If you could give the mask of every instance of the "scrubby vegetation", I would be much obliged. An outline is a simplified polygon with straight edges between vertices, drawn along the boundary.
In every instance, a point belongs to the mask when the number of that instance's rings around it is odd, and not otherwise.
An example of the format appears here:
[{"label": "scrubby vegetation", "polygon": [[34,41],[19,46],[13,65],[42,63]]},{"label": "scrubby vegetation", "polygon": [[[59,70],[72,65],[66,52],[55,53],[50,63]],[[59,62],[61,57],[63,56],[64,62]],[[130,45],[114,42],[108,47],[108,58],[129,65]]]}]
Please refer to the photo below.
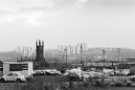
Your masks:
[{"label": "scrubby vegetation", "polygon": [[[91,83],[86,81],[72,81],[64,77],[58,76],[37,76],[39,77],[35,77],[34,80],[33,80],[29,82],[27,82],[27,84],[21,87],[20,90],[115,90],[113,89],[120,90],[120,89],[121,88],[124,88],[124,90],[128,90],[129,89],[125,89],[129,87],[121,87],[119,89],[116,88],[119,88],[117,87],[110,87],[105,85],[107,84],[95,82],[95,86],[91,85]],[[130,87],[130,90],[134,88]]]},{"label": "scrubby vegetation", "polygon": [[[33,78],[34,79],[28,82],[22,83],[17,82],[13,83],[0,83],[1,87],[0,85],[0,90],[129,90],[134,90],[135,88],[133,87],[111,87],[107,86],[106,88],[105,84],[102,83],[102,86],[100,83],[96,82],[97,86],[92,86],[90,82],[84,81],[71,81],[68,79],[64,77],[60,76],[37,76]],[[2,89],[1,86],[5,87],[2,85],[6,85],[5,88],[5,89],[4,88]],[[13,87],[10,87],[11,86]]]}]

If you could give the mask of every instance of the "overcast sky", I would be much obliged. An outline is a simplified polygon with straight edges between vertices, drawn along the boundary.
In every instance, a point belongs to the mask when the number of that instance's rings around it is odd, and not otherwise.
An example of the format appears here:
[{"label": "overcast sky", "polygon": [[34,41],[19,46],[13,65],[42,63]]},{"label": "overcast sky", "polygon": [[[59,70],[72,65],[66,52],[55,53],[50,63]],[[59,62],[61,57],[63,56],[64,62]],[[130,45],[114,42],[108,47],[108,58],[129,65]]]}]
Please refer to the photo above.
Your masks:
[{"label": "overcast sky", "polygon": [[56,48],[58,44],[59,45],[69,44],[73,45],[77,43],[83,42],[87,43],[89,47],[121,47],[134,48],[135,50],[135,0],[0,0],[0,31],[1,29],[0,36],[0,51],[8,51],[14,49],[18,46],[28,46],[33,47],[35,46],[35,42],[38,38],[45,41],[46,48]]}]

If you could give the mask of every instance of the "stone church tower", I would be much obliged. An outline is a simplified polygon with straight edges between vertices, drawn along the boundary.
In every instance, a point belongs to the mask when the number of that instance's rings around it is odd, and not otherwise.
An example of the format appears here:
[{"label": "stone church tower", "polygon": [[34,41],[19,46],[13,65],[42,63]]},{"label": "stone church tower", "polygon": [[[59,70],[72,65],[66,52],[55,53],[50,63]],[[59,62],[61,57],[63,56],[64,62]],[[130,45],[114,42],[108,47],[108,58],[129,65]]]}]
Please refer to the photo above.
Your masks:
[{"label": "stone church tower", "polygon": [[37,69],[47,67],[48,65],[45,59],[44,54],[44,42],[40,40],[36,41],[36,56],[34,64],[34,67]]},{"label": "stone church tower", "polygon": [[36,61],[40,61],[39,62],[46,60],[44,58],[44,42],[42,40],[42,43],[39,39],[39,41],[36,41]]}]

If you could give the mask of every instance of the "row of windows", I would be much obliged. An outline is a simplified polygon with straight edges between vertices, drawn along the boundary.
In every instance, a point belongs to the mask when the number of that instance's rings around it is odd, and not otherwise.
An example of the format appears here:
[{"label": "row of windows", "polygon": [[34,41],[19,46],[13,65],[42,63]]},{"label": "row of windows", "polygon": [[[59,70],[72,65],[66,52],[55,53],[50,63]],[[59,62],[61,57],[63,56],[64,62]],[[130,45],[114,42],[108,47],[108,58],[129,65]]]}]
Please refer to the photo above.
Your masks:
[{"label": "row of windows", "polygon": [[28,70],[28,64],[10,64],[9,68],[10,66],[10,71],[19,71]]}]

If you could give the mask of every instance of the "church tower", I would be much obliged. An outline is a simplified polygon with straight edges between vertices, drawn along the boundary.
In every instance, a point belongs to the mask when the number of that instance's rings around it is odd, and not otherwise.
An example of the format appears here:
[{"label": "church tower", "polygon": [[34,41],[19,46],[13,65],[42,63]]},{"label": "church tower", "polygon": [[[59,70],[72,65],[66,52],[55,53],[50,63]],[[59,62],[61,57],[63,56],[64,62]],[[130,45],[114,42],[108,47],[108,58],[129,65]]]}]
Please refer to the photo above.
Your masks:
[{"label": "church tower", "polygon": [[40,62],[44,60],[44,42],[40,40],[38,41],[36,41],[36,61],[39,61]]},{"label": "church tower", "polygon": [[34,68],[38,69],[43,68],[48,66],[48,64],[45,60],[44,53],[44,42],[40,40],[39,40],[37,41],[36,42],[36,57],[34,63]]}]

